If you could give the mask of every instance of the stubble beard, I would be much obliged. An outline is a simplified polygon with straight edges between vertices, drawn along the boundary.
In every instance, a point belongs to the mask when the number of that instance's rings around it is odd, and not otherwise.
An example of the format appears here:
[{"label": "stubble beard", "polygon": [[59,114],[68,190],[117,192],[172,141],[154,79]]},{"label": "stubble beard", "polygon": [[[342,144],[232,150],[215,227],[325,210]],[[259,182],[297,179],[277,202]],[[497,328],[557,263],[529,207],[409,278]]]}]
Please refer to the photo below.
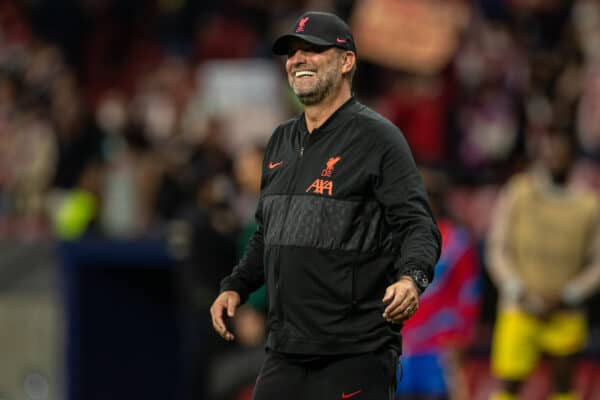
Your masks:
[{"label": "stubble beard", "polygon": [[319,78],[313,87],[304,91],[300,91],[294,87],[293,80],[291,83],[294,92],[302,104],[306,106],[310,106],[318,104],[324,100],[334,89],[339,83],[341,76],[337,76],[335,68],[330,68],[320,80]]}]

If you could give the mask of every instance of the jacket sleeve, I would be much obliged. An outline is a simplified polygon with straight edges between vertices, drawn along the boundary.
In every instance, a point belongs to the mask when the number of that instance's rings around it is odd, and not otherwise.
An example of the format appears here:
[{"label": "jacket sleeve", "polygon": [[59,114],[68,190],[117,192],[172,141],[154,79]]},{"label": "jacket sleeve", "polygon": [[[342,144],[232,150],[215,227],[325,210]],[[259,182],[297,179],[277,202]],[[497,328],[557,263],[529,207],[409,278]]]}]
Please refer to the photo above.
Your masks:
[{"label": "jacket sleeve", "polygon": [[425,272],[431,283],[433,278],[434,268],[440,255],[441,243],[441,236],[429,204],[423,183],[407,143],[402,134],[397,131],[388,136],[386,142],[380,151],[381,157],[379,166],[374,185],[375,198],[383,205],[386,223],[391,231],[391,239],[394,252],[397,256],[395,263],[395,278],[399,279],[402,275],[409,275],[412,270],[419,270]]},{"label": "jacket sleeve", "polygon": [[259,201],[255,217],[258,227],[256,231],[251,238],[243,256],[240,261],[234,268],[231,274],[223,279],[220,286],[220,292],[231,290],[236,291],[240,296],[242,304],[246,301],[249,295],[263,284],[265,279],[263,259],[264,255],[264,245],[262,215],[261,209],[263,202]]}]

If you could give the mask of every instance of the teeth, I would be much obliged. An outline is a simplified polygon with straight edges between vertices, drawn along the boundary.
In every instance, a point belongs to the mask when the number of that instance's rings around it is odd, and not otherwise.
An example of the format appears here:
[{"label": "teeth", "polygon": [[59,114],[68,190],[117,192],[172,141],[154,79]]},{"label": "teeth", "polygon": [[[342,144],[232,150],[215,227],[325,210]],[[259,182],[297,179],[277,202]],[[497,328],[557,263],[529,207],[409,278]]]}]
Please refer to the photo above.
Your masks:
[{"label": "teeth", "polygon": [[314,72],[310,71],[298,71],[295,73],[295,77],[310,76],[314,76],[315,74]]}]

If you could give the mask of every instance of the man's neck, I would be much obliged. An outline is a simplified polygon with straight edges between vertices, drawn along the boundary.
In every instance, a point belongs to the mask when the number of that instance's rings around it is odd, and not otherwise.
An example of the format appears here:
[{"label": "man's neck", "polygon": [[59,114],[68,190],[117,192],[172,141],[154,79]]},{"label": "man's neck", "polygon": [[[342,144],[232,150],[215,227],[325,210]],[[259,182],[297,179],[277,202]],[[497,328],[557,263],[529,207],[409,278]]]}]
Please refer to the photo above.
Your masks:
[{"label": "man's neck", "polygon": [[352,97],[350,89],[344,86],[337,93],[333,94],[318,104],[310,106],[306,106],[304,111],[306,124],[308,132],[311,134],[313,130],[318,128],[326,122],[332,114]]}]

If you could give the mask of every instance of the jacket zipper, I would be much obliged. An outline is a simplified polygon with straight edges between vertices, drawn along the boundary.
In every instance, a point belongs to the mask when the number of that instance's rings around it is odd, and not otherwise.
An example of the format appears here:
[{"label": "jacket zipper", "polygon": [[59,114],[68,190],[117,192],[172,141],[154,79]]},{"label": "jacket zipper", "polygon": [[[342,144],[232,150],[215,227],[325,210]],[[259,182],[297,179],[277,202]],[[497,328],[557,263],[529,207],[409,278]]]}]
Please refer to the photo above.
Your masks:
[{"label": "jacket zipper", "polygon": [[[286,210],[283,219],[282,227],[285,226],[290,207],[292,197],[295,187],[297,177],[298,173],[301,169],[301,165],[298,165],[293,172],[292,179],[290,179],[286,193],[288,196]],[[274,267],[276,268],[275,272],[276,274],[275,278],[276,294],[276,298],[279,305],[278,311],[278,315],[282,325],[284,321],[284,313],[282,308],[281,295],[281,278],[280,265],[278,264]],[[309,141],[309,135],[307,132],[302,140],[299,154],[300,164],[306,147]]]},{"label": "jacket zipper", "polygon": [[310,134],[308,133],[306,133],[302,140],[300,149],[299,153],[299,157],[302,158],[304,153],[305,147],[307,146],[309,139]]}]

